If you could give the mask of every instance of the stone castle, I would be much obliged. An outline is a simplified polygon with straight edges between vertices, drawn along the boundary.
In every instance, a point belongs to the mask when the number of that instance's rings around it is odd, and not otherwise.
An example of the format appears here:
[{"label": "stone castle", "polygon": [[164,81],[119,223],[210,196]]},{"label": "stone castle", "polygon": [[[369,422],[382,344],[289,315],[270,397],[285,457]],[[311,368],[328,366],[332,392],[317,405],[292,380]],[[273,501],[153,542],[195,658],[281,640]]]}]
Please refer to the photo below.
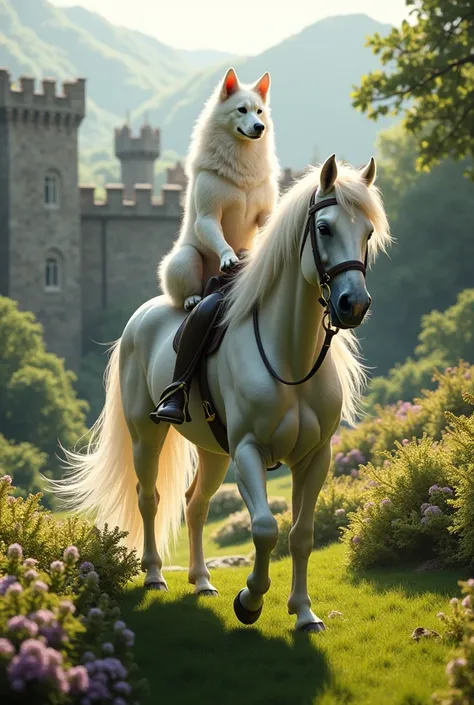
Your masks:
[{"label": "stone castle", "polygon": [[[47,348],[65,359],[68,367],[77,370],[83,349],[85,333],[101,313],[118,300],[143,301],[157,294],[156,265],[169,249],[179,230],[182,214],[182,196],[186,183],[182,164],[168,170],[168,180],[157,199],[153,194],[154,164],[160,153],[160,133],[146,124],[135,138],[127,124],[115,131],[115,153],[121,164],[121,183],[105,185],[105,201],[96,200],[94,185],[78,185],[78,129],[85,115],[85,78],[63,83],[62,94],[56,93],[56,80],[43,79],[41,93],[35,92],[34,78],[20,77],[18,89],[13,89],[9,72],[0,69],[0,294],[15,299],[23,310],[32,311],[43,326]],[[288,188],[294,177],[289,169],[283,172],[281,187]]]}]

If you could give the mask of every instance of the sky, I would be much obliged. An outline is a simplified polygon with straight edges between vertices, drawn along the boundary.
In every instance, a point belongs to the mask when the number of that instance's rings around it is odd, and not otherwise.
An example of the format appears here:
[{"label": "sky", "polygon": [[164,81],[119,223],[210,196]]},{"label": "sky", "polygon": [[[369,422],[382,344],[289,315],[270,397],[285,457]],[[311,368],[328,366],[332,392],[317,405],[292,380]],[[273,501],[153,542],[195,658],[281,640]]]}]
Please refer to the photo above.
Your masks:
[{"label": "sky", "polygon": [[91,11],[97,12],[114,24],[141,31],[173,47],[190,50],[201,49],[213,49],[241,55],[257,54],[313,23],[328,16],[358,13],[364,13],[381,22],[398,25],[407,14],[405,0],[135,0],[50,0],[54,5],[61,6],[79,5]]}]

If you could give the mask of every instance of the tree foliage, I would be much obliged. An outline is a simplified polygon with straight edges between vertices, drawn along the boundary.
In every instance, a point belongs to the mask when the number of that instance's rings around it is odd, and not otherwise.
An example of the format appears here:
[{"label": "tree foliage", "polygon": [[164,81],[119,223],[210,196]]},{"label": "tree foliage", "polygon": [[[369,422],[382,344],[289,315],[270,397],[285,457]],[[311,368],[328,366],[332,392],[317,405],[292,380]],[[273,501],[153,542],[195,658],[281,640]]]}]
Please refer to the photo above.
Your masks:
[{"label": "tree foliage", "polygon": [[35,319],[32,313],[19,311],[17,303],[6,297],[0,297],[0,358],[2,362],[0,369],[0,427],[5,438],[14,443],[29,443],[48,456],[48,467],[54,469],[58,467],[56,455],[59,450],[58,440],[66,447],[72,447],[86,431],[85,418],[87,403],[79,399],[73,386],[76,378],[73,372],[65,369],[63,360],[45,350],[41,326]]},{"label": "tree foliage", "polygon": [[474,0],[406,0],[407,6],[412,8],[410,15],[416,20],[413,24],[403,20],[400,29],[394,28],[385,38],[376,32],[367,42],[386,70],[377,70],[363,77],[360,86],[353,92],[353,104],[373,119],[389,114],[405,114],[404,124],[408,132],[420,137],[418,144],[419,155],[418,167],[426,171],[445,158],[463,159],[474,154],[473,126],[474,120]]}]

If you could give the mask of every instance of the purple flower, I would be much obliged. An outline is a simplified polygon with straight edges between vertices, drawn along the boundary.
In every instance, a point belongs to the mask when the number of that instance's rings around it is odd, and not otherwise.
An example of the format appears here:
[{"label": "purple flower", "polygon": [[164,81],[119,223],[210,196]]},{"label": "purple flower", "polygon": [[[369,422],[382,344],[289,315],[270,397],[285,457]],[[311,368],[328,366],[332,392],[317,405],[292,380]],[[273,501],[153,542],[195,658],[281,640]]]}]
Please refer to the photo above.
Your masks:
[{"label": "purple flower", "polygon": [[8,548],[7,553],[8,558],[15,559],[21,559],[23,555],[23,551],[21,545],[17,543],[13,543],[15,544],[11,544]]},{"label": "purple flower", "polygon": [[81,564],[79,569],[81,573],[87,573],[91,571],[96,570],[94,566],[91,562],[87,561],[86,561]]},{"label": "purple flower", "polygon": [[445,494],[451,495],[451,497],[454,493],[451,487],[444,487],[439,489],[439,491]]},{"label": "purple flower", "polygon": [[33,582],[32,586],[31,586],[34,591],[39,593],[42,592],[48,592],[49,589],[47,584],[43,581],[39,580],[37,580]]},{"label": "purple flower", "polygon": [[440,490],[440,487],[436,484],[435,484],[429,488],[428,492],[430,496],[431,496],[437,492],[441,491]]},{"label": "purple flower", "polygon": [[470,608],[472,603],[470,595],[466,595],[462,601],[462,606],[466,608]]},{"label": "purple flower", "polygon": [[364,510],[367,511],[371,509],[373,507],[375,507],[375,503],[371,501],[364,503]]},{"label": "purple flower", "polygon": [[378,482],[374,480],[370,480],[368,483],[368,486],[371,487],[377,487],[379,483]]},{"label": "purple flower", "polygon": [[88,617],[92,619],[98,619],[102,617],[103,617],[104,613],[103,612],[100,608],[95,607],[90,609],[88,613]]},{"label": "purple flower", "polygon": [[352,469],[351,472],[351,476],[354,478],[359,478],[360,476],[360,474],[358,470],[356,469]]},{"label": "purple flower", "polygon": [[96,661],[96,657],[94,653],[90,651],[86,651],[85,653],[84,651],[83,657],[82,659],[84,663],[88,664]]},{"label": "purple flower", "polygon": [[9,485],[13,484],[12,483],[12,479],[10,475],[6,474],[0,478],[0,481],[2,481]]},{"label": "purple flower", "polygon": [[63,557],[65,562],[69,564],[71,563],[75,563],[78,561],[79,557],[79,552],[77,548],[77,547],[71,545],[64,550],[64,554]]},{"label": "purple flower", "polygon": [[352,539],[352,543],[356,545],[357,545],[361,543],[361,538],[358,536],[354,536]]},{"label": "purple flower", "polygon": [[384,498],[380,503],[380,505],[381,507],[385,507],[391,505],[392,503],[391,499],[389,498]]},{"label": "purple flower", "polygon": [[30,569],[25,572],[24,576],[25,580],[29,582],[38,578],[39,574],[36,570],[32,569]]},{"label": "purple flower", "polygon": [[402,443],[403,446],[407,446],[409,444],[409,440],[406,438],[404,438],[401,443]]},{"label": "purple flower", "polygon": [[28,558],[24,560],[23,564],[24,568],[29,569],[29,568],[33,569],[37,566],[39,562],[36,559],[32,558]]},{"label": "purple flower", "polygon": [[135,635],[133,631],[129,629],[125,629],[122,633],[123,638],[124,637],[126,645],[129,647],[133,646],[135,639]]},{"label": "purple flower", "polygon": [[344,456],[344,453],[340,451],[340,452],[337,453],[335,457],[335,461],[336,463],[341,460]]},{"label": "purple flower", "polygon": [[112,705],[127,705],[127,703],[123,698],[119,697],[115,698],[114,699]]},{"label": "purple flower", "polygon": [[15,654],[15,649],[12,643],[8,639],[4,638],[0,638],[0,658],[9,658]]},{"label": "purple flower", "polygon": [[23,592],[23,588],[19,582],[13,582],[7,589],[5,594],[17,596],[21,594]]},{"label": "purple flower", "polygon": [[471,578],[467,580],[467,585],[470,587],[474,587],[474,578]]},{"label": "purple flower", "polygon": [[71,693],[75,694],[79,693],[86,692],[89,686],[89,676],[85,667],[83,666],[76,666],[71,668],[67,674],[68,679]]},{"label": "purple flower", "polygon": [[428,523],[429,519],[430,518],[425,516],[421,518],[420,523],[424,525]]},{"label": "purple flower", "polygon": [[359,449],[353,449],[349,452],[348,456],[351,460],[359,465],[364,464],[366,459]]},{"label": "purple flower", "polygon": [[346,512],[344,508],[339,508],[335,510],[335,516],[338,517],[344,517],[346,514]]},{"label": "purple flower", "polygon": [[441,509],[438,506],[434,505],[430,505],[425,509],[424,513],[425,517],[429,515],[439,515],[443,513]]},{"label": "purple flower", "polygon": [[54,560],[50,565],[51,571],[59,573],[64,573],[65,567],[63,561],[58,560]]},{"label": "purple flower", "polygon": [[126,625],[123,621],[119,620],[114,623],[114,631],[117,632],[122,632],[125,628],[126,630]]},{"label": "purple flower", "polygon": [[111,655],[113,654],[115,650],[113,644],[109,642],[106,642],[102,644],[102,650],[105,655]]},{"label": "purple flower", "polygon": [[25,688],[25,684],[23,680],[21,679],[15,679],[11,680],[10,685],[11,689],[16,692],[20,692],[24,690]]},{"label": "purple flower", "polygon": [[17,634],[24,634],[33,637],[38,633],[38,626],[36,623],[22,615],[16,615],[8,620],[7,625],[7,630],[13,632]]},{"label": "purple flower", "polygon": [[0,595],[5,595],[6,592],[9,587],[13,584],[17,582],[17,577],[15,576],[8,575],[1,578],[0,579]]},{"label": "purple flower", "polygon": [[121,695],[125,695],[126,696],[130,694],[132,690],[131,686],[125,681],[118,681],[114,684],[113,689],[114,691]]},{"label": "purple flower", "polygon": [[424,513],[426,509],[430,506],[432,506],[428,503],[423,503],[420,508],[421,512]]}]

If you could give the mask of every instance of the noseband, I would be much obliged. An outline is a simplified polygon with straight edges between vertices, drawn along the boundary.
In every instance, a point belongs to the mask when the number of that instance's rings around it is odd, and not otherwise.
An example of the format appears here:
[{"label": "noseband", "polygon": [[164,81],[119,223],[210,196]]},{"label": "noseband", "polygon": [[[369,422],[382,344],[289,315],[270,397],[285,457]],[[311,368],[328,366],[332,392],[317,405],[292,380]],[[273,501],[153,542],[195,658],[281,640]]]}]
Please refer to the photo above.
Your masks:
[{"label": "noseband", "polygon": [[368,247],[366,252],[364,264],[358,260],[350,260],[338,264],[327,270],[325,269],[318,249],[315,214],[321,209],[338,204],[337,199],[333,197],[316,202],[316,189],[311,196],[305,228],[300,249],[300,260],[301,260],[306,242],[309,234],[314,262],[320,279],[321,295],[317,301],[324,307],[323,326],[326,332],[324,341],[320,352],[310,372],[303,378],[297,381],[287,381],[280,377],[271,365],[264,351],[259,329],[258,316],[258,304],[253,308],[253,322],[254,332],[259,353],[266,368],[273,378],[288,386],[296,386],[302,384],[311,379],[321,366],[329,350],[333,337],[339,332],[339,328],[331,328],[329,305],[331,293],[330,282],[337,275],[348,270],[360,270],[366,277]]}]

